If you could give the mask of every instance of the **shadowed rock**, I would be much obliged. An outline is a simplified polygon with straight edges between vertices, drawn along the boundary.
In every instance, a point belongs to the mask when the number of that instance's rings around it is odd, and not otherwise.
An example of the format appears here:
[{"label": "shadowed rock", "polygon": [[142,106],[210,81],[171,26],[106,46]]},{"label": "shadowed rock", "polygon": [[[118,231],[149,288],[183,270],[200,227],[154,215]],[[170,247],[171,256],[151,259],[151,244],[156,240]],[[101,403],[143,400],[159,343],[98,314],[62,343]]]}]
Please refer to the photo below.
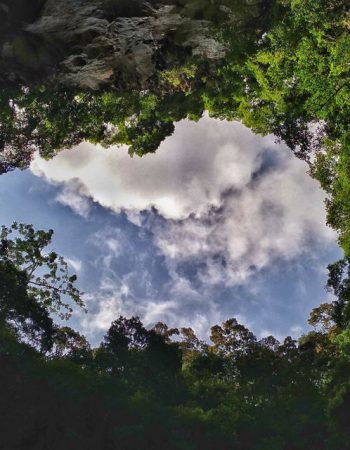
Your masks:
[{"label": "shadowed rock", "polygon": [[18,14],[8,1],[0,3],[0,7],[4,13],[6,25],[3,29],[0,45],[1,78],[3,82],[19,82],[25,84],[41,81],[49,77],[56,83],[69,87],[96,90],[108,84],[118,89],[127,88],[145,89],[152,86],[158,69],[170,67],[176,60],[176,64],[187,56],[196,56],[203,60],[218,60],[224,57],[224,46],[212,36],[210,19],[206,18],[203,10],[200,19],[195,18],[196,2],[188,2],[184,5],[178,4],[150,3],[138,1],[128,2],[92,0],[47,0],[46,2],[38,1],[35,8],[26,8]]}]

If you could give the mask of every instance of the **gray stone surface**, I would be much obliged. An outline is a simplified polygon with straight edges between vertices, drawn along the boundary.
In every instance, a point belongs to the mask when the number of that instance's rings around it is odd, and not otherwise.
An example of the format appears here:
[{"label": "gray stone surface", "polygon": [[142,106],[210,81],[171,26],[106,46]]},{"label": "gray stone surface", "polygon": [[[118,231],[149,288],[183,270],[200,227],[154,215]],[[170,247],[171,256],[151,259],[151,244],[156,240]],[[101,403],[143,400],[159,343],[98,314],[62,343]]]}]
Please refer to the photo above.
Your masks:
[{"label": "gray stone surface", "polygon": [[[203,60],[219,60],[224,57],[225,50],[223,46],[213,35],[210,21],[194,19],[188,14],[190,0],[184,7],[170,4],[161,4],[156,6],[143,2],[136,5],[140,10],[132,17],[111,17],[106,12],[105,3],[101,0],[47,0],[36,20],[22,25],[12,33],[0,37],[0,63],[2,68],[0,76],[3,80],[19,80],[26,81],[48,78],[55,83],[78,88],[96,90],[108,84],[118,89],[126,86],[137,89],[146,89],[152,86],[157,75],[157,70],[171,67],[172,61],[181,61],[181,55],[195,56]],[[0,3],[2,9],[6,8],[5,4]]]}]

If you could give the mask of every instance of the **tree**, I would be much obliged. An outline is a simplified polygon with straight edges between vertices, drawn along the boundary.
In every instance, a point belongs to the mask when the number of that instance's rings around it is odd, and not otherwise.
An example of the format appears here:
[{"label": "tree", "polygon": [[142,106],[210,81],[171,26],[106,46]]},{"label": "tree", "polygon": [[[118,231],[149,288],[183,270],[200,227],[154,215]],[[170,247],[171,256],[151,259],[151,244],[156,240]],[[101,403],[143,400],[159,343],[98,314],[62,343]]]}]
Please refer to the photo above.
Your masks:
[{"label": "tree", "polygon": [[[117,320],[113,321],[109,329],[96,353],[95,361],[100,370],[106,372],[115,378],[122,380],[131,391],[139,389],[149,391],[156,395],[166,396],[168,401],[174,397],[179,387],[177,377],[181,367],[181,352],[177,344],[173,343],[159,332],[160,326],[157,327],[158,333],[153,329],[147,331],[138,317],[125,318],[121,315]],[[174,396],[170,394],[169,389],[173,390]]]},{"label": "tree", "polygon": [[46,232],[42,230],[35,231],[32,225],[20,224],[15,222],[9,227],[3,226],[0,235],[1,242],[0,247],[0,321],[14,329],[22,340],[31,342],[46,352],[51,349],[55,341],[64,332],[53,321],[51,314],[61,319],[68,319],[71,315],[74,305],[84,308],[84,303],[79,290],[75,287],[76,275],[69,275],[68,265],[63,258],[53,251],[46,253],[45,248],[50,244],[53,233],[53,229]]},{"label": "tree", "polygon": [[211,334],[210,339],[214,344],[213,349],[216,353],[234,358],[238,357],[239,355],[247,353],[251,347],[256,341],[255,335],[245,327],[237,322],[236,318],[233,318],[223,322],[222,326],[216,325],[211,328]]},{"label": "tree", "polygon": [[[225,0],[176,2],[170,1],[172,8],[165,8],[162,0],[151,7],[143,1],[136,1],[127,5],[122,2],[89,0],[83,9],[70,3],[70,14],[60,16],[55,9],[45,5],[46,20],[40,21],[42,0],[36,0],[30,15],[27,7],[17,8],[7,1],[3,5],[8,21],[7,32],[0,36],[1,47],[9,49],[1,55],[3,64],[0,73],[0,172],[28,167],[35,149],[44,157],[51,158],[60,150],[74,146],[85,140],[107,146],[124,144],[129,146],[131,154],[141,155],[156,151],[162,141],[174,132],[174,123],[187,117],[198,121],[206,107],[214,115],[222,118],[235,116],[238,99],[244,92],[244,73],[241,69],[248,55],[255,52],[257,42],[268,29],[275,16],[276,1],[259,0],[253,3],[242,0],[229,1]],[[133,22],[128,15],[132,13],[144,18],[140,32],[128,38]],[[99,79],[96,68],[102,66],[111,76]],[[138,57],[139,45],[143,48],[146,62]],[[77,30],[61,20],[76,22]],[[112,43],[121,40],[119,48]],[[110,30],[117,32],[114,40]],[[119,64],[110,64],[117,59]]]}]

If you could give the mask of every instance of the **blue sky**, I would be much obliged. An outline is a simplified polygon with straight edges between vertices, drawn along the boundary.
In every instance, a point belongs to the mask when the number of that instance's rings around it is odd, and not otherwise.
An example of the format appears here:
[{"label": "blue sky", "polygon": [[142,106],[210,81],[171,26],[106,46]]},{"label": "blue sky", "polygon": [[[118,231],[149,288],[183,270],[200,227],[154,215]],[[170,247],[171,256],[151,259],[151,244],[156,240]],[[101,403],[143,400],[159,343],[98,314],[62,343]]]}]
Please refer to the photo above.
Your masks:
[{"label": "blue sky", "polygon": [[111,321],[120,315],[138,314],[149,327],[161,319],[173,326],[192,326],[201,337],[207,337],[210,326],[234,316],[260,336],[272,334],[279,338],[289,335],[298,336],[305,330],[309,310],[328,298],[324,288],[327,264],[341,256],[334,233],[325,225],[324,196],[318,186],[306,173],[306,164],[294,158],[284,146],[275,144],[272,137],[262,138],[255,136],[240,124],[204,118],[197,123],[183,121],[177,125],[174,135],[163,143],[156,154],[138,158],[129,158],[126,148],[104,149],[83,143],[76,149],[65,151],[49,162],[36,158],[30,170],[3,175],[0,179],[0,205],[3,223],[8,224],[15,220],[33,224],[38,228],[55,229],[53,245],[57,251],[65,256],[78,276],[89,310],[88,314],[76,313],[71,323],[96,343],[107,329]]}]

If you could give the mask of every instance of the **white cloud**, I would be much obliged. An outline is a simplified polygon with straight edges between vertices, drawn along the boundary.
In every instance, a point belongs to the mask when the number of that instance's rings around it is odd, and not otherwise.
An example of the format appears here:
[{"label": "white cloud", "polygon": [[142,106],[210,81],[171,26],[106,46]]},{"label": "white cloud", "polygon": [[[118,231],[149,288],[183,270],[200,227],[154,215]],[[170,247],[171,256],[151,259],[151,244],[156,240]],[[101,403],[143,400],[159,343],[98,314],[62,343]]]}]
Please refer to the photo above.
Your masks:
[{"label": "white cloud", "polygon": [[273,261],[279,258],[290,260],[309,250],[312,241],[328,243],[335,240],[335,234],[326,227],[321,193],[313,181],[307,178],[299,161],[286,159],[286,161],[254,181],[250,180],[240,191],[233,191],[222,198],[220,207],[198,217],[193,216],[182,220],[170,220],[160,225],[155,235],[157,243],[163,254],[173,261],[206,261],[206,266],[201,278],[206,281],[231,283],[243,282],[249,275],[267,266]]},{"label": "white cloud", "polygon": [[290,334],[294,337],[299,337],[303,330],[301,326],[299,325],[295,325],[291,327],[290,328]]},{"label": "white cloud", "polygon": [[67,263],[77,272],[80,272],[82,268],[82,261],[74,258],[66,258]]},{"label": "white cloud", "polygon": [[93,339],[106,333],[112,321],[116,319],[121,315],[128,317],[135,316],[140,316],[144,325],[149,328],[159,321],[166,322],[169,326],[180,327],[191,327],[200,338],[208,339],[211,326],[224,320],[217,303],[202,292],[195,291],[186,279],[176,276],[168,285],[169,289],[166,297],[158,299],[148,296],[142,298],[134,296],[134,286],[126,276],[121,278],[114,276],[106,276],[101,279],[100,284],[95,292],[85,296],[85,300],[90,314],[80,316],[80,325],[84,334]]},{"label": "white cloud", "polygon": [[33,173],[43,176],[52,181],[73,183],[75,178],[75,189],[83,195],[89,195],[97,202],[116,211],[123,209],[140,210],[155,206],[165,218],[182,219],[192,213],[199,214],[207,211],[210,205],[220,205],[220,194],[230,188],[242,189],[249,181],[252,173],[260,167],[262,158],[260,151],[262,146],[270,145],[271,139],[267,138],[263,141],[238,123],[228,123],[207,118],[203,118],[198,124],[184,121],[178,124],[174,135],[166,140],[160,147],[156,154],[150,154],[140,158],[130,158],[125,147],[108,150],[88,144],[81,144],[78,149],[63,151],[51,161],[46,161],[37,157],[31,167]]},{"label": "white cloud", "polygon": [[[323,200],[324,195],[313,180],[306,174],[307,166],[293,156],[284,146],[275,144],[271,137],[263,138],[255,136],[241,124],[215,120],[206,117],[197,123],[183,121],[177,124],[175,133],[162,144],[156,154],[147,155],[142,158],[129,158],[126,147],[106,150],[87,144],[80,145],[78,149],[63,151],[50,162],[37,157],[31,167],[33,173],[55,183],[63,183],[64,189],[57,199],[83,215],[88,215],[87,197],[117,212],[125,210],[133,222],[149,228],[153,231],[159,252],[165,256],[168,270],[175,273],[179,264],[187,263],[198,266],[197,276],[202,282],[213,283],[223,282],[229,285],[245,282],[249,277],[279,258],[290,260],[307,251],[312,240],[327,243],[335,241],[335,234],[326,227]],[[152,214],[143,223],[139,212],[156,207],[158,214]],[[108,240],[111,252],[118,252],[120,242]]]},{"label": "white cloud", "polygon": [[63,186],[63,188],[57,196],[55,200],[66,206],[68,206],[76,213],[86,218],[88,217],[90,210],[90,203],[86,195],[83,194],[83,190],[81,184],[76,180],[72,179]]}]

